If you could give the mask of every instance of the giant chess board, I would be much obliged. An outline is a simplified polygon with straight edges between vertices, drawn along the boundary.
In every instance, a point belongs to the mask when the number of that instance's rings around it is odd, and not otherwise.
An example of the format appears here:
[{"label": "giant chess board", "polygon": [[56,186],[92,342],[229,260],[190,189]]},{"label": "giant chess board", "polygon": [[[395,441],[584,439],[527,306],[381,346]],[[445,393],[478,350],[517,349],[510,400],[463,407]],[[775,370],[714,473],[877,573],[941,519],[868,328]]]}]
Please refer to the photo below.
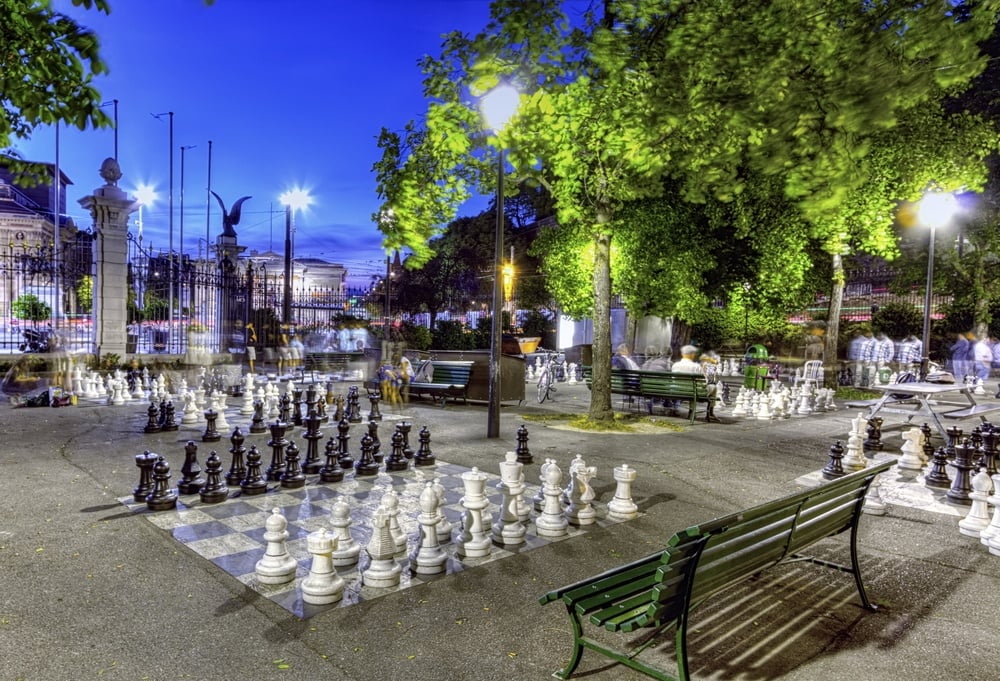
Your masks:
[{"label": "giant chess board", "polygon": [[[471,469],[438,460],[434,466],[411,468],[405,471],[357,477],[350,471],[340,483],[318,483],[318,476],[308,476],[305,488],[285,489],[273,481],[264,495],[243,495],[237,487],[226,501],[214,504],[203,503],[197,494],[180,496],[175,510],[154,512],[130,496],[119,499],[126,507],[171,534],[173,538],[249,587],[303,619],[334,607],[346,607],[497,560],[583,533],[588,526],[569,526],[567,535],[555,539],[538,535],[532,522],[527,523],[525,543],[513,547],[493,545],[491,555],[481,558],[458,558],[454,540],[460,533],[464,510],[459,502],[464,490],[461,475]],[[298,586],[308,574],[312,558],[305,548],[308,534],[319,529],[333,529],[330,523],[332,506],[341,499],[351,508],[351,536],[364,548],[372,537],[372,519],[383,495],[391,489],[399,496],[400,525],[408,535],[407,552],[396,556],[403,569],[399,587],[373,588],[362,584],[361,573],[371,561],[363,549],[358,565],[336,569],[346,584],[341,602],[330,605],[314,605],[303,602]],[[427,482],[438,479],[446,491],[441,510],[453,526],[452,541],[441,546],[448,555],[445,573],[432,576],[413,574],[409,568],[409,554],[416,548],[420,531],[416,516],[419,512],[418,499]],[[256,579],[255,564],[265,553],[264,522],[276,507],[288,520],[288,551],[298,564],[295,580],[281,585],[262,584]],[[498,475],[482,470],[489,478],[485,487],[490,504],[484,526],[497,519],[502,498]],[[621,521],[608,519],[604,503],[595,503],[596,523],[588,527],[601,527]],[[539,485],[527,482],[523,498],[528,502],[539,490]],[[569,461],[561,462],[566,481]]]}]

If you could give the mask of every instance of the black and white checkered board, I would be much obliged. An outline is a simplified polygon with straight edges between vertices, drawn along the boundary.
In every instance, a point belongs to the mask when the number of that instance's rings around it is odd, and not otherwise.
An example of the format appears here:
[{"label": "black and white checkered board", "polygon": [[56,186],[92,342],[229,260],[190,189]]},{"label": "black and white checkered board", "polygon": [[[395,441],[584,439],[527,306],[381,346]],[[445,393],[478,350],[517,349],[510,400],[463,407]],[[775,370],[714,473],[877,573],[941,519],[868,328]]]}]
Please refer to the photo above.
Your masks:
[{"label": "black and white checkered board", "polygon": [[[351,509],[351,535],[364,548],[371,538],[373,517],[383,495],[392,488],[399,498],[400,524],[408,536],[407,555],[416,549],[420,532],[416,517],[419,512],[418,498],[427,481],[438,478],[446,491],[444,514],[453,525],[453,540],[461,531],[461,522],[464,512],[459,502],[464,492],[461,475],[471,469],[439,461],[435,465],[399,472],[357,477],[349,471],[341,483],[318,483],[318,476],[308,476],[306,487],[286,490],[276,483],[270,483],[266,494],[252,496],[242,495],[237,487],[223,503],[205,504],[195,495],[181,495],[176,510],[152,512],[129,496],[119,500],[129,508],[170,533],[178,541],[224,570],[250,588],[272,600],[299,617],[306,618],[330,608],[348,606],[416,585],[544,545],[554,540],[536,534],[533,519],[529,522],[525,544],[513,547],[494,546],[489,557],[462,559],[456,556],[454,541],[441,545],[449,557],[444,574],[431,576],[413,574],[409,569],[408,555],[399,557],[403,569],[399,587],[375,588],[362,585],[360,571],[367,567],[370,560],[363,549],[358,565],[336,569],[346,582],[343,598],[339,603],[319,606],[303,603],[299,589],[300,582],[308,575],[311,559],[306,549],[307,534],[322,528],[333,529],[330,523],[332,505],[342,499]],[[273,508],[279,508],[288,521],[288,550],[298,563],[296,580],[282,585],[266,585],[258,582],[253,569],[265,552],[264,523]],[[483,470],[490,477],[485,488],[491,504],[488,510],[494,520],[498,517],[502,494],[497,487],[499,476]],[[605,504],[594,504],[598,521],[589,527],[605,526],[618,521],[607,520]],[[529,501],[539,490],[539,485],[527,482],[524,498]],[[581,534],[587,528],[570,525],[567,537]]]}]

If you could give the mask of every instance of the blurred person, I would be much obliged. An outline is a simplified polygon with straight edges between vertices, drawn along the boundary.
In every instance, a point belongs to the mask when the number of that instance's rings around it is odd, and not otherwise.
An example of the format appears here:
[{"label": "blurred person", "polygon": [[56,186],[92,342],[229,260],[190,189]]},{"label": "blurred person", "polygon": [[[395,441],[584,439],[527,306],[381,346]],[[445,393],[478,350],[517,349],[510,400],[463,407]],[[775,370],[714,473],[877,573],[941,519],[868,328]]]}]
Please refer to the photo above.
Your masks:
[{"label": "blurred person", "polygon": [[611,362],[612,368],[638,370],[639,366],[632,357],[627,344],[621,343],[616,349]]}]

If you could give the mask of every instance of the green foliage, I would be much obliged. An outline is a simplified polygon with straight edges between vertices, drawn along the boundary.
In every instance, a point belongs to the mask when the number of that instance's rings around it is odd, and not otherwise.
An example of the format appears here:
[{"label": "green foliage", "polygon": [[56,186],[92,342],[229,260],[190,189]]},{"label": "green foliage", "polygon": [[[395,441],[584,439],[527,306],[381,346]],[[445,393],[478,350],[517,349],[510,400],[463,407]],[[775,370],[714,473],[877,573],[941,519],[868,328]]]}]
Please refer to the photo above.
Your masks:
[{"label": "green foliage", "polygon": [[[28,139],[39,126],[63,123],[81,129],[110,126],[111,120],[99,109],[103,98],[92,84],[94,77],[108,71],[100,56],[97,36],[66,15],[53,9],[51,2],[26,2],[22,0],[0,0],[0,82],[0,107],[0,149],[10,147],[18,139]],[[14,159],[12,165],[22,183],[45,182],[48,172],[44,167]],[[75,0],[72,4],[109,13],[109,6],[106,0]]]},{"label": "green foliage", "polygon": [[429,329],[421,325],[404,321],[400,328],[400,334],[407,347],[417,350],[429,350],[432,346],[432,335]]},{"label": "green foliage", "polygon": [[[551,292],[567,315],[594,318],[595,379],[591,415],[605,418],[610,412],[609,378],[601,368],[610,354],[609,300],[619,290],[635,311],[674,315],[696,322],[706,318],[709,302],[744,280],[753,286],[757,309],[779,309],[808,289],[811,261],[818,251],[839,255],[851,248],[892,255],[896,249],[889,230],[894,204],[926,186],[931,171],[940,184],[978,186],[958,179],[996,146],[979,121],[958,118],[928,133],[920,112],[940,116],[936,101],[980,72],[985,62],[977,46],[993,28],[998,1],[986,0],[966,7],[960,23],[951,4],[830,0],[771,3],[623,0],[600,4],[609,13],[567,17],[557,0],[495,0],[488,25],[475,36],[447,35],[440,56],[423,59],[424,92],[431,102],[421,124],[408,123],[402,134],[384,131],[378,142],[384,154],[375,168],[383,209],[376,217],[390,247],[410,247],[416,266],[431,259],[431,240],[472,188],[493,189],[498,152],[507,150],[508,171],[549,189],[561,227],[544,233],[532,253],[542,256]],[[514,79],[523,92],[518,113],[502,131],[484,134],[479,115],[469,102],[501,79]],[[962,132],[977,152],[921,166],[944,137]],[[671,197],[666,205],[643,204],[630,214],[627,205],[662,196]]]},{"label": "green foliage", "polygon": [[923,320],[922,312],[910,304],[898,302],[891,302],[882,306],[871,316],[871,328],[877,332],[882,331],[892,339],[901,339],[911,334],[919,336],[922,330]]},{"label": "green foliage", "polygon": [[23,294],[12,302],[12,313],[15,318],[35,322],[44,321],[50,319],[52,311],[50,306],[33,294]]},{"label": "green foliage", "polygon": [[451,320],[438,320],[432,332],[432,348],[444,350],[467,350],[476,348],[477,335],[462,322]]},{"label": "green foliage", "polygon": [[81,311],[86,312],[92,311],[93,303],[93,275],[86,275],[81,277],[76,287],[77,302]]},{"label": "green foliage", "polygon": [[537,310],[530,310],[523,317],[521,321],[521,335],[529,337],[544,337],[554,331],[555,324],[553,318],[549,315]]}]

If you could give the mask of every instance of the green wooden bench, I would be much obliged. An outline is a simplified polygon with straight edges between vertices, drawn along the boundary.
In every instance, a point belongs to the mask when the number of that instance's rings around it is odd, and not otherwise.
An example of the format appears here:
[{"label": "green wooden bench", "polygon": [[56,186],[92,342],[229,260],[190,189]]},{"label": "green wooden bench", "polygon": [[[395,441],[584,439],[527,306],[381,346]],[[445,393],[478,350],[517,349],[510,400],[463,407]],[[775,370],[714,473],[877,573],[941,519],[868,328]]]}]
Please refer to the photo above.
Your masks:
[{"label": "green wooden bench", "polygon": [[[563,602],[570,619],[575,644],[568,664],[554,675],[567,679],[577,667],[586,648],[657,679],[675,681],[689,679],[686,635],[691,611],[709,597],[780,563],[808,561],[852,574],[864,608],[875,610],[864,589],[857,552],[857,530],[867,490],[876,476],[892,467],[897,461],[890,460],[824,484],[680,531],[671,537],[665,550],[541,596],[540,603]],[[674,626],[676,675],[638,659],[643,648],[656,642],[658,631]],[[850,563],[846,565],[801,555],[801,551],[823,539],[850,531]],[[586,627],[598,627],[613,632],[631,632],[644,628],[653,628],[653,634],[644,636],[645,646],[620,650],[587,634]]]},{"label": "green wooden bench", "polygon": [[432,360],[433,374],[430,381],[411,381],[408,388],[410,397],[427,395],[443,407],[449,397],[455,399],[461,398],[463,402],[467,402],[468,387],[474,361],[444,360]]},{"label": "green wooden bench", "polygon": [[[647,401],[648,408],[652,410],[652,401],[656,399],[685,401],[688,405],[688,417],[693,424],[695,419],[697,403],[706,403],[706,421],[718,421],[714,415],[715,395],[709,393],[707,381],[702,374],[651,371],[611,368],[611,393],[629,397],[639,397]],[[584,383],[590,388],[592,381],[592,366],[583,366]]]},{"label": "green wooden bench", "polygon": [[352,352],[318,352],[308,351],[304,353],[302,369],[303,378],[307,372],[314,378],[317,372],[326,373],[345,372],[351,362],[364,360],[364,353]]}]

